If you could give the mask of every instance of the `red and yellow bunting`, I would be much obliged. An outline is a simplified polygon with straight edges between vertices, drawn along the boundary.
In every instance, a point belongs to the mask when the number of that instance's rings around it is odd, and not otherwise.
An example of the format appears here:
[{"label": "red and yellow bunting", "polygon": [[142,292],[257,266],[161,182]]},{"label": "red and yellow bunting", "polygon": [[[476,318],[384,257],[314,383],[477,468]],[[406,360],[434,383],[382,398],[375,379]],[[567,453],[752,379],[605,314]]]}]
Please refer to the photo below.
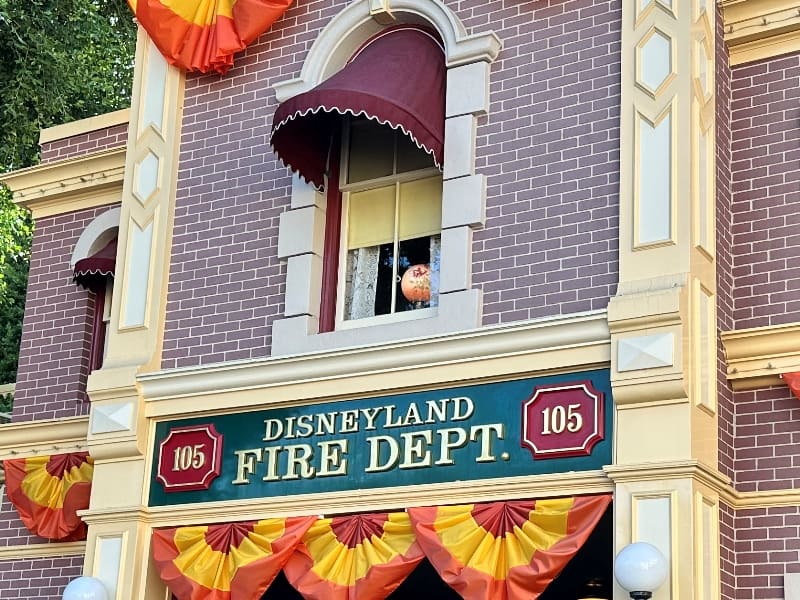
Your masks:
[{"label": "red and yellow bunting", "polygon": [[302,518],[270,519],[258,521],[206,526],[195,526],[155,530],[153,540],[153,556],[163,581],[178,600],[252,600],[261,596],[282,568],[308,528],[314,521],[313,517]]},{"label": "red and yellow bunting", "polygon": [[382,513],[321,519],[310,528],[284,569],[288,581],[308,600],[380,600],[387,597],[411,572],[424,557],[417,543],[408,516],[404,513]]},{"label": "red and yellow bunting", "polygon": [[410,508],[409,513],[419,543],[428,559],[446,583],[468,600],[529,600],[537,598],[561,571],[587,539],[610,502],[610,495],[438,507]]},{"label": "red and yellow bunting", "polygon": [[224,74],[233,63],[233,55],[242,50],[281,17],[291,4],[293,0],[128,0],[131,8],[139,21],[168,62],[184,70],[205,72],[214,71]]},{"label": "red and yellow bunting", "polygon": [[55,541],[73,541],[86,539],[86,526],[76,513],[89,507],[90,494],[93,471],[93,459],[85,452],[23,458],[4,461],[8,497],[17,510],[23,523],[34,534]]}]

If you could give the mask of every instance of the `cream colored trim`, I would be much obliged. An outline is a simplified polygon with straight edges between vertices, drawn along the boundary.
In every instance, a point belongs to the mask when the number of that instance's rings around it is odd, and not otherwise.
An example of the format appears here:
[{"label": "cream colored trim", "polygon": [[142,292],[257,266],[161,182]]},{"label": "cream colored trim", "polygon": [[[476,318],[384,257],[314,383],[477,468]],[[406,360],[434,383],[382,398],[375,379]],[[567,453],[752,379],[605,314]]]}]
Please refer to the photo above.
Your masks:
[{"label": "cream colored trim", "polygon": [[45,543],[25,545],[7,546],[0,547],[0,562],[5,561],[18,560],[36,558],[47,558],[64,556],[79,555],[85,554],[86,546],[86,542],[64,542],[62,543]]},{"label": "cream colored trim", "polygon": [[0,395],[11,394],[13,394],[15,390],[15,384],[11,383],[12,384],[8,384],[0,385]]},{"label": "cream colored trim", "polygon": [[88,426],[88,417],[82,416],[68,419],[14,423],[0,425],[0,460],[25,457],[37,454],[50,454],[81,451],[85,451]]},{"label": "cream colored trim", "polygon": [[30,210],[34,219],[100,206],[120,201],[125,159],[125,147],[120,147],[54,163],[39,165],[0,176],[0,183],[6,183],[13,192],[15,202]]},{"label": "cream colored trim", "polygon": [[147,404],[147,417],[162,417],[220,411],[219,393],[226,393],[224,410],[305,401],[316,398],[331,398],[333,389],[339,396],[378,393],[384,390],[409,388],[408,372],[413,370],[415,386],[445,385],[461,381],[474,381],[477,375],[483,379],[496,379],[559,371],[607,367],[610,360],[609,334],[605,310],[575,315],[486,328],[460,333],[304,355],[263,359],[164,371],[141,375],[136,379]]},{"label": "cream colored trim", "polygon": [[684,478],[691,478],[705,485],[714,490],[721,492],[727,489],[731,489],[731,480],[712,467],[700,461],[692,460],[657,462],[626,465],[610,465],[603,468],[603,470],[615,484],[642,481],[651,481]]},{"label": "cream colored trim", "polygon": [[759,491],[751,492],[741,492],[731,489],[726,489],[720,491],[720,499],[727,505],[737,510],[741,509],[766,508],[792,506],[800,506],[800,491],[796,490]]},{"label": "cream colored trim", "polygon": [[43,129],[40,132],[39,144],[43,144],[116,126],[128,123],[130,112],[129,108],[120,110]]},{"label": "cream colored trim", "polygon": [[727,376],[735,390],[753,389],[773,385],[781,385],[780,373],[800,371],[800,346],[797,341],[800,337],[800,323],[769,326],[733,331],[721,332],[721,338],[727,360]]},{"label": "cream colored trim", "polygon": [[722,0],[724,19],[725,39],[730,51],[730,61],[732,65],[770,57],[800,50],[800,13],[796,0]]},{"label": "cream colored trim", "polygon": [[149,513],[149,521],[156,527],[206,523],[213,523],[302,515],[335,514],[396,509],[400,507],[453,504],[491,501],[516,498],[539,498],[569,495],[608,493],[613,492],[613,485],[601,471],[589,471],[580,473],[573,472],[550,475],[528,476],[498,479],[398,487],[359,491],[355,495],[351,490],[336,492],[253,499],[249,500],[150,508],[92,509],[78,513],[89,524],[120,521],[120,512],[128,514],[144,511]]},{"label": "cream colored trim", "polygon": [[766,38],[743,43],[730,47],[729,54],[729,61],[732,66],[791,53],[800,52],[800,32],[794,31],[792,32],[776,35]]}]

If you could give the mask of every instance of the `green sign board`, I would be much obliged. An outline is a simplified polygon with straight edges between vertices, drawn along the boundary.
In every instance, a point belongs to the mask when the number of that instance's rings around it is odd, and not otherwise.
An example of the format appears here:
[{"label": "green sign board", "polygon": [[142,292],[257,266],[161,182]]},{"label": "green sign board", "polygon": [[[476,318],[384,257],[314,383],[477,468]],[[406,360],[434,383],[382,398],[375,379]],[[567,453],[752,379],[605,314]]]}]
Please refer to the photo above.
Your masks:
[{"label": "green sign board", "polygon": [[155,450],[150,497],[151,506],[253,498],[498,478],[598,469],[611,462],[613,408],[608,369],[377,397],[162,422],[156,425]]}]

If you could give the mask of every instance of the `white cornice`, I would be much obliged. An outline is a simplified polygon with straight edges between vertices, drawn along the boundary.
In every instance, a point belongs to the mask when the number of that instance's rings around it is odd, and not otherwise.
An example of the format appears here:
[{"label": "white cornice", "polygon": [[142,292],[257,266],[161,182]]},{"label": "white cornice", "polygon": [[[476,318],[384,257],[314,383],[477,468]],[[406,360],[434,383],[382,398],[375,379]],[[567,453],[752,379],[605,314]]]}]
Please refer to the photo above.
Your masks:
[{"label": "white cornice", "polygon": [[1,424],[0,429],[0,460],[27,457],[40,454],[45,455],[73,452],[86,451],[86,442],[88,427],[88,417],[82,416],[68,419]]},{"label": "white cornice", "polygon": [[773,385],[782,385],[780,374],[800,371],[800,322],[792,324],[769,326],[720,333],[727,361],[727,376],[735,390],[753,389]]},{"label": "white cornice", "polygon": [[[610,341],[605,310],[531,322],[484,328],[467,332],[295,356],[269,358],[163,371],[138,376],[137,381],[147,405],[147,417],[158,417],[220,410],[219,394],[226,393],[224,408],[228,410],[268,404],[273,405],[317,398],[374,393],[381,389],[439,386],[454,382],[494,379],[607,367],[610,360]],[[260,393],[235,397],[233,393],[255,390]]]},{"label": "white cornice", "polygon": [[120,200],[122,186],[126,148],[121,147],[61,161],[39,165],[6,174],[0,176],[0,183],[5,183],[12,190],[15,202],[30,210],[34,219],[112,203]]},{"label": "white cornice", "polygon": [[719,3],[723,7],[725,39],[730,51],[730,63],[734,65],[788,53],[800,50],[800,9],[795,0],[723,0]]},{"label": "white cornice", "polygon": [[54,141],[89,133],[100,130],[128,123],[130,112],[129,108],[120,110],[62,124],[47,128],[41,130],[39,144],[49,143]]}]

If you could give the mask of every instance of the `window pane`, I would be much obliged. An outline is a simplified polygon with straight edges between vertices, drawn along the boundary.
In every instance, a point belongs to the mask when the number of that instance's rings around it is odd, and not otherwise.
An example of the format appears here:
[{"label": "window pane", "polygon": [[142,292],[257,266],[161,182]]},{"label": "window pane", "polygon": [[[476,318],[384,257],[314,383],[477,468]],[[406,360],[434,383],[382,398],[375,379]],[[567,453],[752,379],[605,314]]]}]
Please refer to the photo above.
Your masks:
[{"label": "window pane", "polygon": [[442,179],[440,175],[432,177],[400,184],[399,239],[404,240],[438,234],[441,230]]},{"label": "window pane", "polygon": [[393,243],[370,247],[354,249],[347,252],[346,265],[344,320],[363,318],[391,313],[392,261]]},{"label": "window pane", "polygon": [[398,132],[397,141],[397,173],[432,167],[436,166],[434,165],[433,157],[417,146],[411,138],[401,132]]},{"label": "window pane", "polygon": [[393,174],[395,132],[388,126],[379,124],[369,120],[359,120],[351,122],[348,182],[350,183],[388,176]]},{"label": "window pane", "polygon": [[348,249],[375,246],[386,243],[391,243],[394,239],[395,201],[396,197],[396,188],[394,184],[385,187],[350,193],[348,205],[347,242]]}]

